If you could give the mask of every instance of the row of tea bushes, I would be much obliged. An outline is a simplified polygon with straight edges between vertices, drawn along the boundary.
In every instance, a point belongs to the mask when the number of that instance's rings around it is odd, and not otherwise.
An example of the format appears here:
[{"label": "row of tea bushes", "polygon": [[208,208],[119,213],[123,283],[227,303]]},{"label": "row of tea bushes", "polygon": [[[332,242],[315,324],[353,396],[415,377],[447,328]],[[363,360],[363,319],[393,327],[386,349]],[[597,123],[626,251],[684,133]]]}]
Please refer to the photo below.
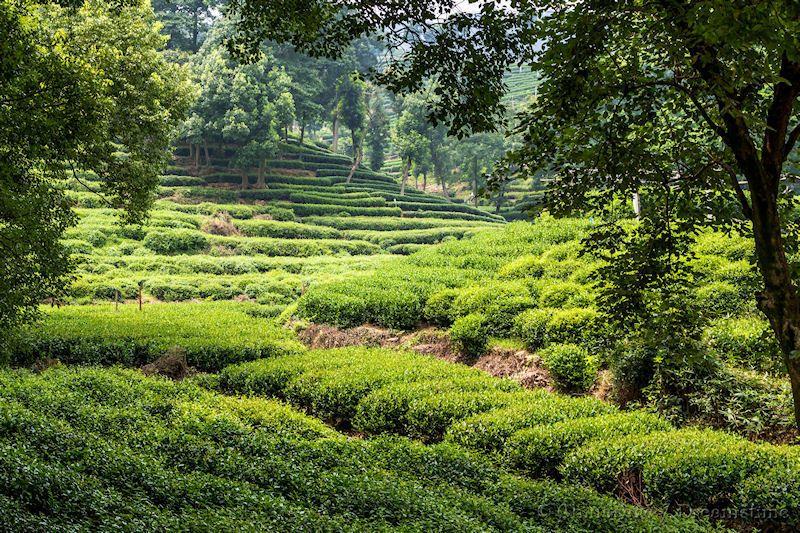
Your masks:
[{"label": "row of tea bushes", "polygon": [[[361,230],[384,231],[415,230],[448,227],[452,226],[452,221],[433,218],[429,219],[419,218],[375,217],[306,217],[303,222],[319,226],[327,226],[342,230]],[[478,221],[459,221],[458,227],[498,227],[491,223]]]},{"label": "row of tea bushes", "polygon": [[[334,424],[368,434],[403,434],[429,442],[444,440],[494,456],[495,460],[534,476],[552,477],[590,486],[604,492],[620,494],[633,482],[638,492],[630,495],[664,511],[696,510],[721,511],[753,525],[800,525],[800,508],[795,506],[800,496],[800,454],[791,447],[758,444],[721,432],[710,430],[676,430],[657,417],[641,412],[624,412],[592,398],[572,398],[541,391],[525,391],[512,382],[496,379],[467,367],[460,367],[425,356],[374,349],[355,348],[312,352],[227,367],[220,375],[220,387],[226,391],[278,397]],[[754,501],[775,512],[762,516],[747,515]]]},{"label": "row of tea bushes", "polygon": [[270,321],[252,316],[260,308],[255,304],[220,302],[217,303],[146,304],[140,312],[136,304],[73,306],[45,310],[45,317],[41,323],[26,330],[13,355],[13,364],[28,365],[41,358],[58,359],[65,363],[138,366],[153,361],[170,348],[178,347],[184,350],[189,364],[201,370],[214,371],[232,363],[301,352],[304,348],[289,332]]},{"label": "row of tea bushes", "polygon": [[315,420],[273,400],[235,398],[214,394],[192,384],[148,379],[133,371],[66,368],[51,368],[41,374],[6,370],[0,371],[0,506],[4,527],[19,531],[60,530],[148,530],[278,531],[289,527],[294,531],[549,531],[665,532],[706,531],[709,527],[687,519],[663,517],[580,488],[544,481],[526,481],[509,475],[480,458],[449,445],[425,446],[405,439],[349,440]]},{"label": "row of tea bushes", "polygon": [[[347,327],[370,323],[392,328],[411,329],[425,322],[447,328],[457,320],[476,313],[483,316],[486,334],[519,338],[533,351],[551,344],[570,343],[597,355],[612,340],[595,305],[595,291],[592,280],[599,263],[581,254],[581,240],[591,225],[587,220],[542,218],[534,224],[512,223],[494,231],[481,231],[463,240],[443,243],[434,248],[415,250],[392,249],[393,252],[412,253],[407,259],[399,259],[389,268],[344,280],[323,281],[311,286],[299,300],[298,311],[302,317],[315,322]],[[724,361],[740,367],[773,374],[785,373],[779,351],[766,321],[755,313],[752,295],[746,293],[752,288],[752,267],[745,258],[751,254],[752,247],[745,238],[712,233],[701,233],[697,238],[693,263],[698,272],[697,302],[710,321],[705,333],[707,348]],[[387,230],[370,234],[362,230],[342,230],[349,235],[378,240],[390,234]],[[405,235],[397,244],[409,244]]]}]

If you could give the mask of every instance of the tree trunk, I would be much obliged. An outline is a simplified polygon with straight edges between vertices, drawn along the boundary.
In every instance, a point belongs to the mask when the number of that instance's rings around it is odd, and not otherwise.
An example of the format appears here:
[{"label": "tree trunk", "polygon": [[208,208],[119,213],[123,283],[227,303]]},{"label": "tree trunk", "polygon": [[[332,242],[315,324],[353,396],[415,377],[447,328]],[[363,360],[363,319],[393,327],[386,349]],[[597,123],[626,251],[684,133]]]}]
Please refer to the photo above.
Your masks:
[{"label": "tree trunk", "polygon": [[354,157],[353,164],[349,173],[347,177],[346,183],[350,183],[357,169],[360,165],[363,157],[363,146],[358,146],[357,148],[354,144]]},{"label": "tree trunk", "polygon": [[404,161],[403,166],[401,183],[400,194],[401,196],[405,194],[405,189],[411,163],[410,157]]},{"label": "tree trunk", "polygon": [[333,117],[333,137],[331,145],[331,151],[337,152],[338,148],[339,130],[339,124],[338,117]]},{"label": "tree trunk", "polygon": [[444,176],[441,176],[440,180],[442,188],[442,196],[447,199],[450,200],[450,198],[447,189],[445,178]]},{"label": "tree trunk", "polygon": [[194,159],[194,167],[195,169],[199,169],[200,165],[200,149],[199,144],[195,144]]},{"label": "tree trunk", "polygon": [[640,196],[638,192],[634,192],[632,197],[633,207],[634,213],[637,219],[640,217],[641,213],[641,205]]},{"label": "tree trunk", "polygon": [[415,173],[414,175],[415,185],[415,189],[419,190],[419,178],[418,174]]},{"label": "tree trunk", "polygon": [[425,172],[424,171],[422,175],[423,177],[423,191],[426,192],[427,192],[427,173]]},{"label": "tree trunk", "polygon": [[302,124],[300,128],[300,144],[302,145],[304,140],[305,124]]},{"label": "tree trunk", "polygon": [[195,9],[193,16],[192,41],[192,50],[197,53],[198,47],[199,25],[199,16],[198,9]]},{"label": "tree trunk", "polygon": [[265,181],[264,172],[265,160],[261,159],[263,160],[259,160],[257,180],[255,188],[260,189],[265,188]]},{"label": "tree trunk", "polygon": [[472,188],[473,204],[477,209],[478,203],[478,173],[477,158],[473,157],[472,164]]},{"label": "tree trunk", "polygon": [[244,169],[240,169],[239,172],[240,172],[241,180],[241,189],[243,190],[248,189],[249,185],[248,172]]},{"label": "tree trunk", "polygon": [[496,196],[495,213],[499,215],[504,199],[506,183],[504,180],[500,185],[497,197]]},{"label": "tree trunk", "polygon": [[188,144],[188,158],[190,162],[193,160],[193,145],[190,141]]},{"label": "tree trunk", "polygon": [[204,137],[203,142],[204,153],[206,162],[206,167],[211,167],[211,160],[207,143],[206,139]]}]

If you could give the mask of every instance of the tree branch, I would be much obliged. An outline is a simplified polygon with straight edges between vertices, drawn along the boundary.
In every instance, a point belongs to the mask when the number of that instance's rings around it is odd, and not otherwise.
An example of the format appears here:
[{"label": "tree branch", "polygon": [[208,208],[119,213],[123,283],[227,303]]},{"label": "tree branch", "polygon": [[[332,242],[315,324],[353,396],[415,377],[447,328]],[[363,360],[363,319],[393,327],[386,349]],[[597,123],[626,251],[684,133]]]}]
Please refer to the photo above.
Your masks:
[{"label": "tree branch", "polygon": [[789,60],[785,51],[781,59],[781,66],[779,75],[781,79],[775,83],[773,91],[773,98],[768,111],[762,151],[762,163],[769,171],[770,179],[777,180],[780,176],[780,171],[785,159],[786,146],[785,142],[789,123],[793,110],[795,101],[800,93],[800,63]]},{"label": "tree branch", "polygon": [[738,176],[732,166],[723,161],[719,162],[722,167],[729,175],[732,186],[741,205],[744,214],[748,219],[752,220],[752,209],[738,180]]},{"label": "tree branch", "polygon": [[785,161],[788,157],[800,137],[800,122],[788,135],[788,137],[783,149],[783,160]]}]

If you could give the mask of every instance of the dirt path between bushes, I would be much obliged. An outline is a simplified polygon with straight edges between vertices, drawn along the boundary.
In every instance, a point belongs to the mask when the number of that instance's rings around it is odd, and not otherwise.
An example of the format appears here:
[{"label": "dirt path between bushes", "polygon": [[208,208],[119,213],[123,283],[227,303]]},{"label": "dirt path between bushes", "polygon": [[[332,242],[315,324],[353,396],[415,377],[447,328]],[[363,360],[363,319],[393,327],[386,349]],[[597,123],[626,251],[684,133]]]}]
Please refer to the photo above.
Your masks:
[{"label": "dirt path between bushes", "polygon": [[358,346],[407,349],[422,354],[434,356],[447,361],[468,365],[498,377],[513,379],[526,388],[545,388],[552,391],[549,377],[539,358],[527,351],[496,347],[491,348],[486,354],[477,358],[466,358],[452,349],[448,333],[431,327],[408,333],[400,333],[375,326],[367,325],[344,329],[323,325],[311,324],[297,333],[299,338],[307,346],[314,349],[326,349],[350,346]]}]

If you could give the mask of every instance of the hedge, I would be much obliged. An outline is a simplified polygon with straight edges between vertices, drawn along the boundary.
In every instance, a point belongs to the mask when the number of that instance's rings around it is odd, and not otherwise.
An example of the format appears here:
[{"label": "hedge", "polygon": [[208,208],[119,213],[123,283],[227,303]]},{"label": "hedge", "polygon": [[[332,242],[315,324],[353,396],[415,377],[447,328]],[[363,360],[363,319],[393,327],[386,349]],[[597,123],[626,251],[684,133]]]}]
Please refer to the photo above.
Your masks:
[{"label": "hedge", "polygon": [[334,229],[312,225],[293,222],[285,222],[270,220],[249,219],[251,220],[238,220],[234,221],[235,226],[243,234],[247,236],[280,238],[287,239],[305,238],[312,239],[335,239],[340,237],[340,232]]},{"label": "hedge", "polygon": [[247,306],[240,303],[194,303],[190,304],[147,304],[141,313],[135,304],[120,305],[118,309],[113,305],[73,306],[46,310],[44,322],[28,329],[13,356],[14,364],[27,365],[40,358],[48,357],[74,364],[120,364],[136,366],[151,362],[175,345],[185,350],[189,364],[203,370],[217,370],[231,363],[299,352],[304,349],[288,332],[266,320],[254,318],[246,313]]},{"label": "hedge", "polygon": [[[299,531],[432,530],[567,530],[588,529],[600,531],[703,531],[708,527],[686,519],[664,518],[583,489],[547,482],[529,482],[510,476],[479,458],[449,445],[425,446],[403,439],[352,440],[325,427],[320,422],[272,400],[223,397],[188,382],[178,383],[149,379],[129,370],[71,369],[61,367],[38,374],[6,370],[0,372],[0,513],[6,527],[15,530],[216,530],[227,531],[284,529],[287,524]],[[572,513],[572,506],[580,506],[586,512]]]}]

